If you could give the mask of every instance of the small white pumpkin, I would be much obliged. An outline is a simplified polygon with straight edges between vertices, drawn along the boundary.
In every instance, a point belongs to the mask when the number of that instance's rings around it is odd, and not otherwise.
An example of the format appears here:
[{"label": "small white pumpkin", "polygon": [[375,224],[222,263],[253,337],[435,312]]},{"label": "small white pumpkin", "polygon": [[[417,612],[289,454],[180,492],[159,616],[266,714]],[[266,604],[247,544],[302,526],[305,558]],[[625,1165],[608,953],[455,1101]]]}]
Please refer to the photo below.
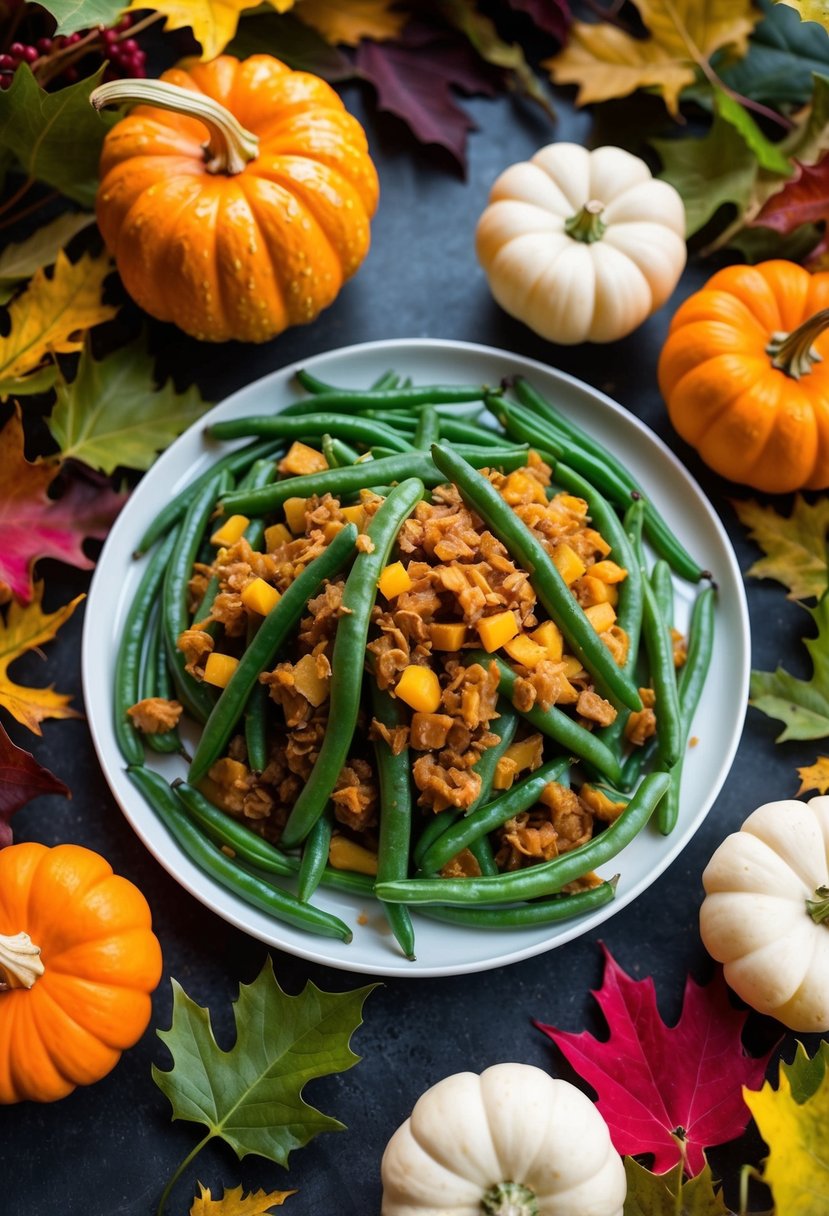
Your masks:
[{"label": "small white pumpkin", "polygon": [[667,300],[675,288],[686,262],[684,205],[677,191],[665,181],[653,178],[646,163],[620,148],[606,145],[591,152],[577,145],[563,142],[545,146],[528,161],[512,165],[496,180],[476,231],[476,250],[496,300],[504,309],[546,339],[562,344],[615,341],[631,332]]},{"label": "small white pumpkin", "polygon": [[829,1032],[829,796],[804,801],[786,800],[765,804],[752,813],[737,832],[728,836],[714,853],[702,876],[706,895],[701,908],[700,925],[703,942],[710,955],[724,964],[725,978],[734,991],[754,1009],[775,1018],[792,1030],[803,1032]]},{"label": "small white pumpkin", "polygon": [[448,1076],[420,1096],[409,1119],[397,1129],[386,1147],[382,1162],[383,1198],[381,1216],[524,1216],[621,1216],[627,1187],[623,1163],[611,1143],[607,1125],[592,1102],[577,1088],[530,1065],[506,1063],[493,1066],[479,1075],[468,1072]]}]

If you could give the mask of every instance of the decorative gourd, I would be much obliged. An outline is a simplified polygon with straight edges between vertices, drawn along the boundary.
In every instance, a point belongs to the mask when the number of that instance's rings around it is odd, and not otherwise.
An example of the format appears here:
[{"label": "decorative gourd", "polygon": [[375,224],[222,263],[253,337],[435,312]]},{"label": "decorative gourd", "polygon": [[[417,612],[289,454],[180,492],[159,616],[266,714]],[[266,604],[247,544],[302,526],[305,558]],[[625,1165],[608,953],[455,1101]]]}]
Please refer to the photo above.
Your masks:
[{"label": "decorative gourd", "polygon": [[420,1096],[409,1119],[397,1129],[386,1147],[381,1166],[383,1189],[381,1216],[448,1216],[534,1216],[621,1216],[626,1192],[625,1171],[620,1157],[612,1146],[607,1125],[591,1101],[572,1084],[552,1078],[538,1068],[515,1062],[492,1066],[479,1075],[466,1072],[447,1077]]},{"label": "decorative gourd", "polygon": [[629,334],[666,301],[675,288],[686,262],[684,205],[677,191],[666,182],[653,178],[646,164],[620,148],[605,146],[591,152],[571,143],[556,143],[543,148],[528,161],[512,165],[496,180],[476,231],[477,253],[497,303],[540,335],[556,343],[610,342]]},{"label": "decorative gourd", "polygon": [[731,480],[770,493],[827,488],[829,478],[829,273],[810,274],[795,263],[775,260],[752,266],[734,265],[717,272],[700,291],[688,298],[675,313],[658,365],[659,384],[674,427],[712,469]]},{"label": "decorative gourd", "polygon": [[791,1029],[802,1032],[829,1032],[829,797],[820,796],[805,802],[790,800],[767,803],[752,813],[737,832],[729,835],[717,849],[702,876],[706,894],[701,910],[700,926],[704,945],[713,957],[724,964],[725,979],[739,996],[757,1011],[772,1016]]},{"label": "decorative gourd", "polygon": [[369,248],[369,221],[377,205],[378,182],[363,130],[328,84],[307,72],[295,72],[271,56],[255,55],[241,62],[230,56],[166,71],[159,80],[122,80],[100,86],[90,97],[96,108],[119,102],[143,102],[105,136],[96,209],[99,226],[127,291],[146,312],[206,341],[265,341],[291,325],[308,322],[333,301],[344,282],[357,270]]},{"label": "decorative gourd", "polygon": [[112,1070],[124,1049],[134,1044],[147,1026],[151,1012],[150,995],[161,976],[161,951],[151,928],[150,910],[142,894],[127,880],[115,875],[103,857],[83,847],[66,844],[51,848],[35,843],[23,843],[0,850],[0,1103],[13,1103],[27,1099],[44,1102],[60,1099],[78,1086],[94,1082]]}]

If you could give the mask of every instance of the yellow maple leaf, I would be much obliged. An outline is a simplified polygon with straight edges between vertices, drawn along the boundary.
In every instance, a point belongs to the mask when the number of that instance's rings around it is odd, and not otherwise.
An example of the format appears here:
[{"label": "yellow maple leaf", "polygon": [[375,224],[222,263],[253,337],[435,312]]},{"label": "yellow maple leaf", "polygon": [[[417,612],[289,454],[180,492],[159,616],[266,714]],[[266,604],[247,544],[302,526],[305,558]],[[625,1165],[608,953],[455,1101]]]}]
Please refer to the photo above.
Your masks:
[{"label": "yellow maple leaf", "polygon": [[[219,56],[236,34],[240,14],[245,10],[258,6],[259,0],[161,0],[152,7],[167,18],[163,29],[169,31],[189,27],[202,48],[202,59],[208,60]],[[284,13],[292,9],[296,0],[267,0],[278,13]],[[147,11],[146,0],[133,0],[126,11]]]},{"label": "yellow maple leaf", "polygon": [[77,605],[85,596],[80,595],[52,613],[44,613],[41,606],[43,586],[42,582],[35,584],[33,598],[28,605],[22,606],[13,601],[9,603],[4,627],[0,616],[0,705],[8,710],[16,720],[37,734],[42,734],[39,723],[46,718],[63,719],[82,716],[69,706],[70,696],[55,692],[52,686],[45,688],[32,688],[16,684],[8,678],[8,667],[25,652],[35,649],[54,638],[58,630],[72,614]]},{"label": "yellow maple leaf", "polygon": [[752,500],[731,502],[742,524],[749,529],[751,539],[763,549],[766,556],[753,564],[747,572],[751,577],[775,579],[789,589],[791,599],[818,598],[826,591],[829,575],[827,567],[827,534],[829,530],[829,498],[822,497],[812,506],[801,495],[796,495],[791,515],[787,517],[780,515],[771,507],[765,507]]},{"label": "yellow maple leaf", "polygon": [[818,23],[829,31],[829,0],[777,0],[778,3],[783,3],[796,10],[804,22],[810,21]]},{"label": "yellow maple leaf", "polygon": [[6,396],[16,388],[16,381],[25,387],[24,377],[35,369],[48,354],[73,352],[82,348],[84,330],[114,317],[118,309],[101,301],[103,281],[112,269],[109,257],[85,254],[73,265],[61,250],[57,256],[51,277],[43,269],[37,270],[25,291],[12,302],[9,308],[9,332],[5,338],[0,338],[0,394]]},{"label": "yellow maple leaf", "polygon": [[743,1096],[770,1151],[763,1168],[763,1180],[772,1190],[775,1210],[783,1216],[816,1216],[820,1212],[829,1211],[829,1160],[826,1149],[826,1128],[829,1121],[829,1071],[824,1072],[821,1082],[806,1101],[798,1102],[793,1095],[791,1081],[781,1067],[778,1090],[774,1090],[767,1081],[760,1091],[743,1090]]},{"label": "yellow maple leaf", "polygon": [[816,790],[822,795],[829,792],[829,756],[819,756],[814,764],[809,766],[805,766],[797,769],[798,774],[801,779],[801,784],[797,792],[797,796],[812,790]]},{"label": "yellow maple leaf", "polygon": [[646,40],[634,38],[615,26],[605,22],[594,24],[575,22],[571,27],[568,44],[559,54],[543,62],[555,84],[579,84],[578,105],[629,95],[639,87],[651,87],[661,92],[671,113],[678,113],[680,91],[695,80],[697,67],[719,49],[727,45],[740,54],[746,53],[748,35],[762,14],[752,7],[751,0],[710,0],[705,5],[696,0],[633,0],[650,35]]},{"label": "yellow maple leaf", "polygon": [[297,0],[296,13],[305,23],[312,26],[330,44],[356,46],[363,37],[380,41],[396,38],[410,15],[396,7],[396,0]]},{"label": "yellow maple leaf", "polygon": [[221,1199],[213,1199],[209,1188],[204,1187],[199,1181],[200,1194],[194,1200],[190,1210],[190,1216],[266,1216],[273,1207],[281,1206],[294,1191],[266,1193],[262,1190],[243,1196],[241,1185],[229,1191],[225,1189]]}]

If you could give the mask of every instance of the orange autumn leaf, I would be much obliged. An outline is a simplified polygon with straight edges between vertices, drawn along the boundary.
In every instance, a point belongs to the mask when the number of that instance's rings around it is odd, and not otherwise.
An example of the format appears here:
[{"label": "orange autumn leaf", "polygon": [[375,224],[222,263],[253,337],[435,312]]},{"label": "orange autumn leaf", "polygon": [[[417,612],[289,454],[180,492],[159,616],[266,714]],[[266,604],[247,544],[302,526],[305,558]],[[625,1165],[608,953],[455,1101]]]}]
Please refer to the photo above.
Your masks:
[{"label": "orange autumn leaf", "polygon": [[281,1206],[294,1191],[265,1193],[262,1189],[244,1196],[241,1186],[229,1190],[225,1189],[221,1199],[213,1199],[209,1188],[204,1187],[199,1181],[200,1194],[194,1200],[190,1210],[190,1216],[268,1216],[272,1208]]},{"label": "orange autumn leaf", "polygon": [[398,8],[395,0],[298,0],[294,11],[305,23],[313,27],[329,44],[357,46],[364,37],[382,41],[397,37],[410,15]]},{"label": "orange autumn leaf", "polygon": [[[163,29],[170,31],[189,27],[202,48],[201,58],[208,60],[219,56],[236,34],[239,18],[244,10],[256,7],[258,0],[158,0],[152,6],[155,11],[164,15],[167,19]],[[279,13],[288,12],[293,6],[295,0],[269,0],[270,5]],[[134,0],[125,11],[130,12],[146,12],[147,6],[146,0]]]},{"label": "orange autumn leaf", "polygon": [[796,769],[801,780],[801,784],[797,792],[797,797],[807,791],[816,790],[822,795],[829,793],[829,756],[819,756],[814,764]]},{"label": "orange autumn leaf", "polygon": [[43,582],[35,585],[32,603],[22,606],[13,601],[8,604],[4,623],[0,614],[0,706],[9,711],[16,720],[36,734],[41,734],[40,722],[48,718],[63,719],[81,716],[77,711],[69,707],[70,697],[54,691],[52,686],[45,688],[32,688],[14,683],[8,676],[8,668],[17,659],[27,652],[38,648],[54,638],[61,625],[70,618],[77,605],[85,596],[80,595],[52,613],[44,613],[42,606]]}]

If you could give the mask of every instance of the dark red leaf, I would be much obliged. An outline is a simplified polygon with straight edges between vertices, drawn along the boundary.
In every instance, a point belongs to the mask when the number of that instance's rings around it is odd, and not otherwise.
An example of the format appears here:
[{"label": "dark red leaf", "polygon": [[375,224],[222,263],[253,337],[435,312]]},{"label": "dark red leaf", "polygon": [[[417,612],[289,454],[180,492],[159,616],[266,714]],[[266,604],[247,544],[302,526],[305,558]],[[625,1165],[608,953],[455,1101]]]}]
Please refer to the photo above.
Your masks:
[{"label": "dark red leaf", "polygon": [[562,43],[566,42],[572,17],[567,0],[509,0],[511,7],[516,10],[526,13],[540,30],[552,36]]},{"label": "dark red leaf", "polygon": [[683,1158],[676,1136],[681,1130],[686,1156],[686,1171],[693,1177],[705,1168],[704,1148],[730,1141],[742,1133],[751,1116],[742,1096],[742,1087],[760,1088],[770,1054],[758,1059],[746,1055],[740,1038],[747,1014],[732,1008],[721,974],[708,986],[699,986],[688,976],[680,1019],[672,1029],[660,1019],[652,979],[631,980],[604,947],[606,965],[602,988],[594,993],[611,1031],[608,1040],[600,1041],[588,1032],[573,1034],[536,1022],[560,1049],[573,1068],[598,1094],[598,1109],[609,1125],[612,1140],[619,1154],[654,1154],[653,1172],[664,1173]]},{"label": "dark red leaf", "polygon": [[778,193],[770,197],[752,222],[753,226],[763,226],[772,228],[782,233],[790,233],[802,224],[829,220],[829,154],[813,167],[796,163],[796,174]]},{"label": "dark red leaf", "polygon": [[41,794],[53,793],[71,797],[68,787],[46,768],[39,764],[31,754],[13,743],[4,728],[0,724],[0,850],[12,843],[11,817],[31,800]]}]

